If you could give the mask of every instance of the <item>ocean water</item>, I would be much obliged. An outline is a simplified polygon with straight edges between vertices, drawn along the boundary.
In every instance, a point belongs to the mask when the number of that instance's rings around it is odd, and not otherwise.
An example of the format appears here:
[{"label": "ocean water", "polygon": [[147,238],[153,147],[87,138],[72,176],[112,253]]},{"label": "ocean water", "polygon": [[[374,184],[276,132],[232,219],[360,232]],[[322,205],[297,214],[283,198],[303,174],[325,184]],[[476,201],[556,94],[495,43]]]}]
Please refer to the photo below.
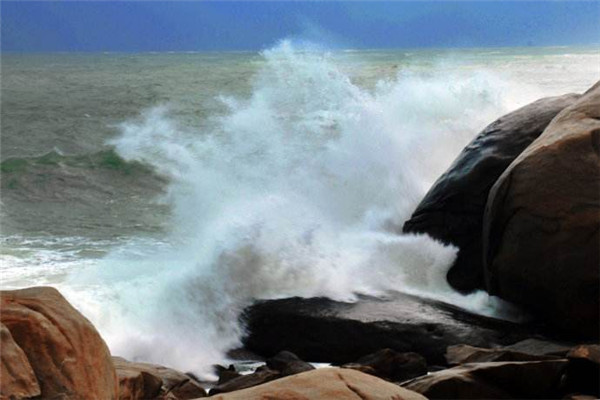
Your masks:
[{"label": "ocean water", "polygon": [[239,346],[243,328],[237,321],[240,311],[254,300],[292,296],[324,296],[352,302],[358,294],[384,295],[390,291],[402,291],[445,301],[478,313],[505,318],[515,317],[513,308],[481,292],[465,296],[453,292],[444,279],[457,251],[424,235],[399,235],[400,229],[429,187],[476,133],[499,116],[541,97],[585,90],[600,78],[599,48],[509,48],[503,49],[330,51],[314,46],[285,42],[259,53],[72,54],[2,55],[1,110],[1,287],[7,289],[39,285],[54,285],[95,324],[115,355],[158,363],[202,374],[208,372],[211,364],[224,361],[226,350]]}]

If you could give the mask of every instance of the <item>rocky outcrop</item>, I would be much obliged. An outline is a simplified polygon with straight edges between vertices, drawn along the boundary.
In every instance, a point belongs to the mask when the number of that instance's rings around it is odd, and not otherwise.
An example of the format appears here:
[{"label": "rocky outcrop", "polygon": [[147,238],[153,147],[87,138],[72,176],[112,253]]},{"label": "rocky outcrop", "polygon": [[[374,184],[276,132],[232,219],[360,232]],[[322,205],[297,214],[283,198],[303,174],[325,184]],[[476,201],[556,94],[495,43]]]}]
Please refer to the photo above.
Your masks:
[{"label": "rocky outcrop", "polygon": [[383,349],[375,353],[365,356],[353,363],[343,365],[344,368],[350,368],[382,378],[394,382],[401,382],[419,376],[427,374],[427,364],[425,359],[419,354],[410,352],[404,353],[397,352],[391,349]]},{"label": "rocky outcrop", "polygon": [[600,281],[600,81],[572,105],[558,114],[539,138],[517,157],[497,181],[490,192],[484,219],[484,242],[486,285],[489,292],[526,308],[564,332],[576,337],[599,338]]},{"label": "rocky outcrop", "polygon": [[[12,346],[12,356],[22,359],[24,353],[36,378],[42,398],[47,399],[59,398],[100,400],[115,399],[119,396],[115,370],[107,346],[91,323],[69,304],[56,289],[48,287],[35,287],[26,289],[0,292],[0,321],[7,329],[18,348],[22,350],[21,354]],[[29,372],[22,370],[20,376],[28,378],[20,382],[19,394],[23,390],[35,392],[37,388],[31,381]],[[2,394],[7,397],[18,397],[18,393],[7,393],[8,388],[17,386],[3,387]],[[4,345],[2,351],[3,366],[5,358]],[[3,330],[3,346],[7,337]],[[29,381],[31,386],[23,387]],[[17,369],[14,365],[8,368]],[[25,363],[21,368],[27,368]]]},{"label": "rocky outcrop", "polygon": [[26,355],[14,340],[9,330],[2,324],[0,324],[0,357],[1,361],[0,380],[0,398],[26,398],[39,396],[42,393],[36,377]]},{"label": "rocky outcrop", "polygon": [[473,315],[443,304],[397,293],[384,300],[364,296],[354,303],[344,303],[322,298],[303,299],[295,298],[258,302],[246,310],[243,316],[248,334],[244,341],[247,349],[264,356],[270,356],[287,349],[305,360],[331,362],[340,364],[349,363],[385,347],[400,352],[414,352],[420,354],[431,364],[444,364],[446,348],[450,345],[463,343],[481,347],[496,344],[510,344],[531,335],[530,328],[511,323]]},{"label": "rocky outcrop", "polygon": [[119,400],[134,400],[168,398],[175,400],[184,400],[205,397],[206,393],[202,386],[190,376],[176,370],[158,365],[146,363],[131,362],[119,357],[113,357],[113,360],[117,374],[119,383]]},{"label": "rocky outcrop", "polygon": [[426,376],[405,383],[404,387],[422,394],[431,400],[438,399],[526,399],[534,398],[543,399],[561,398],[560,393],[561,378],[567,365],[567,360],[550,360],[548,361],[513,362],[491,362],[468,364],[432,373]]},{"label": "rocky outcrop", "polygon": [[222,394],[212,397],[216,400],[253,400],[272,399],[283,400],[316,399],[354,400],[358,398],[365,400],[427,400],[421,395],[373,376],[349,369],[329,368],[323,368],[287,377],[255,387],[226,394]]},{"label": "rocky outcrop", "polygon": [[489,192],[497,179],[514,159],[535,139],[539,136],[549,123],[561,110],[570,105],[577,99],[578,95],[571,94],[558,97],[544,98],[500,118],[484,129],[462,152],[447,171],[434,184],[403,228],[404,232],[426,233],[442,242],[456,245],[459,249],[457,259],[448,274],[448,281],[455,288],[462,291],[470,291],[477,288],[483,288],[483,268],[482,235],[484,211]]}]

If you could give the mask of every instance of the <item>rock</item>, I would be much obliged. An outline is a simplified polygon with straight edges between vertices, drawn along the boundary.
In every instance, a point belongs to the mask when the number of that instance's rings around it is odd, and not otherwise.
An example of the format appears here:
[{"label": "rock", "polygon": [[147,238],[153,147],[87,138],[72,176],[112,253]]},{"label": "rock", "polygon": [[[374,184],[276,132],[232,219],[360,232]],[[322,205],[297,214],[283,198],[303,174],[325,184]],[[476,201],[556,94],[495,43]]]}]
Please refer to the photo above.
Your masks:
[{"label": "rock", "polygon": [[[0,292],[0,322],[6,326],[15,342],[25,355],[37,379],[41,392],[41,397],[45,399],[59,398],[80,399],[116,399],[118,395],[118,383],[108,348],[92,324],[67,302],[56,289],[49,287],[35,287],[26,289]],[[3,388],[3,394],[9,398],[18,396],[12,393],[5,393]]]},{"label": "rock", "polygon": [[259,385],[263,384],[282,377],[281,373],[278,371],[272,370],[266,367],[262,367],[257,369],[254,373],[237,377],[227,381],[223,384],[220,384],[210,389],[210,395],[213,396],[214,394],[231,392],[233,391],[237,391]]},{"label": "rock", "polygon": [[420,354],[431,364],[445,364],[445,349],[450,345],[464,343],[480,347],[495,344],[508,344],[532,336],[530,327],[470,314],[447,305],[402,294],[396,293],[385,299],[362,297],[355,303],[344,303],[322,298],[303,299],[293,298],[258,302],[246,309],[242,317],[247,333],[243,343],[248,349],[264,356],[270,356],[287,349],[305,360],[342,364],[352,362],[367,354],[373,353],[385,347],[399,352],[414,352]]},{"label": "rock", "polygon": [[427,400],[423,396],[373,376],[349,369],[329,368],[323,368],[290,376],[252,388],[215,396],[214,400],[257,400],[270,399],[285,400],[318,399],[354,400],[358,398],[365,400]]},{"label": "rock", "polygon": [[294,354],[288,351],[282,351],[278,353],[278,354],[271,358],[267,359],[266,364],[270,369],[278,371],[284,376],[287,376],[315,369],[315,367],[308,363],[301,360]]},{"label": "rock", "polygon": [[571,350],[567,355],[569,362],[565,376],[565,386],[569,392],[595,396],[595,398],[600,398],[600,345],[579,345]]},{"label": "rock", "polygon": [[492,349],[482,348],[465,345],[456,345],[448,347],[446,354],[446,359],[449,365],[454,365],[470,363],[475,363],[499,361],[539,361],[557,359],[561,357],[550,355],[535,355],[511,350],[504,348],[496,348]]},{"label": "rock", "polygon": [[206,393],[199,383],[195,381],[188,375],[176,370],[158,365],[146,363],[131,362],[119,357],[113,357],[113,360],[119,381],[119,396],[120,400],[152,399],[169,395],[174,399],[182,400],[205,397]]},{"label": "rock", "polygon": [[233,379],[238,377],[242,375],[236,371],[233,365],[230,365],[228,369],[222,366],[218,365],[216,367],[216,371],[219,378],[217,384],[218,385],[224,384],[232,379]]},{"label": "rock", "polygon": [[432,373],[405,383],[404,387],[422,394],[431,400],[438,399],[525,399],[536,398],[543,399],[560,398],[561,376],[567,364],[567,360],[550,360],[548,361],[516,362],[489,362],[464,365]]},{"label": "rock", "polygon": [[26,398],[39,396],[42,393],[36,377],[26,355],[14,340],[10,332],[4,324],[0,324],[0,356],[1,360],[0,381],[0,398]]},{"label": "rock", "polygon": [[558,113],[577,99],[578,95],[570,94],[564,96],[545,98],[528,105],[498,119],[483,130],[461,153],[451,166],[434,184],[403,228],[404,232],[426,233],[445,243],[451,243],[460,248],[457,258],[448,275],[448,281],[455,288],[461,291],[469,291],[484,287],[483,274],[482,228],[484,211],[489,191],[497,179],[514,159],[538,136]]},{"label": "rock", "polygon": [[419,376],[427,374],[427,364],[425,359],[417,353],[400,353],[391,349],[383,349],[375,353],[363,357],[354,363],[344,365],[343,368],[349,368],[356,369],[362,372],[368,373],[390,381],[401,382]]},{"label": "rock", "polygon": [[572,105],[560,112],[537,139],[513,161],[497,181],[490,192],[484,219],[484,245],[486,285],[489,292],[524,307],[551,324],[558,330],[575,338],[589,338],[598,339],[600,330],[600,250],[600,81]]},{"label": "rock", "polygon": [[573,344],[539,339],[535,338],[530,338],[504,347],[504,349],[534,355],[552,355],[564,358],[573,346]]}]

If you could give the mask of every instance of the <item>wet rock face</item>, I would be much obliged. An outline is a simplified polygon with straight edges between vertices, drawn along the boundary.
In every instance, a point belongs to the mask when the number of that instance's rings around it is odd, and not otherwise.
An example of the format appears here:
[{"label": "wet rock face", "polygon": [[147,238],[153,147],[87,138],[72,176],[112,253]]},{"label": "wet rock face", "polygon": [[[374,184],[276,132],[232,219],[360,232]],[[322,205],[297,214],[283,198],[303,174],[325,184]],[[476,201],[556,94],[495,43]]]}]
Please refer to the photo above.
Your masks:
[{"label": "wet rock face", "polygon": [[349,369],[329,368],[323,368],[302,373],[280,379],[251,388],[224,394],[219,394],[211,398],[218,400],[252,400],[273,399],[284,400],[319,399],[354,400],[358,398],[366,400],[425,400],[424,396],[373,376]]},{"label": "wet rock face", "polygon": [[[99,399],[118,399],[117,380],[114,367],[107,346],[91,323],[69,304],[56,289],[48,287],[35,287],[26,289],[0,292],[0,321],[9,332],[14,342],[11,353],[15,360],[25,356],[37,380],[42,398]],[[17,393],[5,393],[9,388],[3,386],[1,393],[9,398]],[[23,369],[18,374],[28,380],[32,377]],[[2,344],[8,343],[7,334],[3,329],[2,336]],[[27,386],[26,390],[36,390],[35,385]],[[19,347],[22,353],[16,350],[15,345]],[[3,346],[3,364],[5,355]],[[16,377],[16,371],[10,375]]]},{"label": "wet rock face", "polygon": [[546,361],[510,362],[489,362],[468,364],[433,373],[406,383],[404,387],[422,394],[430,399],[518,399],[534,398],[545,399],[560,398],[561,377],[567,365],[567,360],[550,360]]},{"label": "wet rock face", "polygon": [[403,232],[425,233],[445,243],[451,243],[460,248],[457,258],[448,275],[448,281],[455,288],[461,291],[469,291],[484,287],[483,272],[482,232],[484,211],[489,192],[497,179],[517,156],[534,140],[539,136],[550,122],[562,110],[573,103],[580,96],[573,94],[558,97],[544,98],[500,118],[484,129],[462,152],[447,171],[434,184],[403,228]]},{"label": "wet rock face", "polygon": [[243,317],[249,335],[245,338],[245,348],[264,356],[271,356],[283,350],[289,350],[304,360],[330,362],[341,364],[353,362],[364,356],[386,348],[401,352],[414,352],[420,354],[431,364],[444,364],[447,345],[463,343],[478,346],[513,343],[531,334],[531,329],[511,323],[473,315],[442,304],[398,293],[386,300],[364,297],[355,303],[343,303],[321,298],[306,299],[294,298],[259,302],[247,309]]},{"label": "wet rock face", "polygon": [[491,190],[485,214],[484,237],[486,285],[489,292],[527,308],[562,331],[576,338],[599,338],[600,281],[600,83],[598,83],[575,103],[561,112],[538,138],[508,167]]},{"label": "wet rock face", "polygon": [[363,357],[353,363],[345,364],[343,368],[349,368],[380,377],[389,381],[400,382],[419,376],[427,374],[427,364],[425,359],[420,355],[416,353],[402,353],[389,349],[383,349],[375,353]]}]

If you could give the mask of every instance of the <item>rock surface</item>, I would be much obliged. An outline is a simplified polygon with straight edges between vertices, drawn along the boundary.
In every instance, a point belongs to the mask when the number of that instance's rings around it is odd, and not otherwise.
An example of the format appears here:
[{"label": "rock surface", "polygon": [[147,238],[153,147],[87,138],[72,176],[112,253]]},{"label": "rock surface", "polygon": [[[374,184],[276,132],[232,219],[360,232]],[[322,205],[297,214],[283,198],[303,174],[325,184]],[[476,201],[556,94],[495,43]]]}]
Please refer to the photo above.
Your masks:
[{"label": "rock surface", "polygon": [[212,397],[216,400],[262,400],[266,399],[289,400],[327,399],[346,400],[354,400],[358,399],[369,400],[427,400],[423,396],[373,376],[349,369],[329,368],[323,368],[316,370],[310,371],[284,378],[252,388]]},{"label": "rock surface", "polygon": [[466,345],[456,345],[448,347],[446,354],[446,359],[449,365],[454,365],[472,363],[504,361],[539,361],[557,359],[561,357],[554,355],[538,355],[515,351],[504,348],[495,348],[491,349],[475,347]]},{"label": "rock surface", "polygon": [[212,396],[216,394],[236,391],[260,385],[281,378],[282,374],[278,371],[273,370],[266,367],[259,367],[254,373],[240,376],[228,380],[224,383],[218,385],[210,389],[210,395]]},{"label": "rock surface", "polygon": [[315,367],[308,363],[303,361],[294,354],[288,351],[283,351],[272,357],[267,359],[266,363],[267,367],[273,370],[279,371],[282,376],[287,376],[295,374],[304,372],[315,369]]},{"label": "rock surface", "polygon": [[[6,326],[15,342],[26,356],[41,390],[41,397],[45,399],[59,398],[99,400],[116,399],[118,395],[118,387],[115,371],[108,348],[91,323],[69,304],[56,289],[48,287],[35,287],[26,289],[0,292],[0,322]],[[10,397],[12,393],[5,393],[3,388],[3,395]]]},{"label": "rock surface", "polygon": [[0,399],[8,398],[11,396],[15,398],[26,398],[39,396],[41,392],[37,379],[26,355],[14,340],[9,330],[2,324],[0,324],[0,356],[1,360],[0,381]]},{"label": "rock surface", "polygon": [[567,365],[567,360],[552,360],[548,361],[518,362],[492,362],[468,364],[436,372],[420,378],[407,382],[404,387],[422,394],[431,400],[440,399],[526,399],[534,398],[543,399],[560,398],[561,377]]},{"label": "rock surface", "polygon": [[259,302],[248,308],[242,317],[246,324],[248,335],[244,340],[245,346],[252,351],[265,356],[271,356],[283,350],[289,350],[304,360],[330,362],[341,364],[348,363],[384,348],[389,348],[399,352],[414,352],[422,355],[431,364],[445,364],[446,346],[463,343],[481,347],[493,344],[509,344],[523,339],[531,334],[530,328],[519,325],[470,314],[442,304],[398,293],[385,300],[362,296],[356,303],[343,303],[321,298],[304,299],[294,298]]},{"label": "rock surface", "polygon": [[600,81],[572,105],[559,113],[541,135],[507,168],[491,190],[484,219],[484,242],[486,285],[489,292],[524,307],[573,337],[597,339],[600,335],[600,166]]},{"label": "rock surface", "polygon": [[113,359],[119,382],[119,400],[131,400],[163,398],[167,396],[172,399],[184,400],[205,397],[206,393],[199,383],[195,381],[188,375],[176,370],[158,365],[146,363],[131,362],[119,357],[113,357]]},{"label": "rock surface", "polygon": [[365,356],[353,363],[344,365],[343,367],[354,369],[394,382],[401,382],[419,376],[427,374],[427,364],[425,359],[420,355],[416,353],[402,353],[389,349],[383,349],[375,353]]},{"label": "rock surface", "polygon": [[550,122],[561,110],[570,105],[577,99],[578,95],[571,94],[558,97],[544,98],[500,118],[484,129],[462,152],[447,171],[434,184],[402,229],[406,232],[426,233],[446,243],[451,243],[459,247],[458,257],[448,274],[448,281],[455,288],[462,291],[470,291],[476,288],[483,288],[483,266],[482,235],[484,211],[489,192],[495,182],[508,166],[532,141],[538,137]]}]

